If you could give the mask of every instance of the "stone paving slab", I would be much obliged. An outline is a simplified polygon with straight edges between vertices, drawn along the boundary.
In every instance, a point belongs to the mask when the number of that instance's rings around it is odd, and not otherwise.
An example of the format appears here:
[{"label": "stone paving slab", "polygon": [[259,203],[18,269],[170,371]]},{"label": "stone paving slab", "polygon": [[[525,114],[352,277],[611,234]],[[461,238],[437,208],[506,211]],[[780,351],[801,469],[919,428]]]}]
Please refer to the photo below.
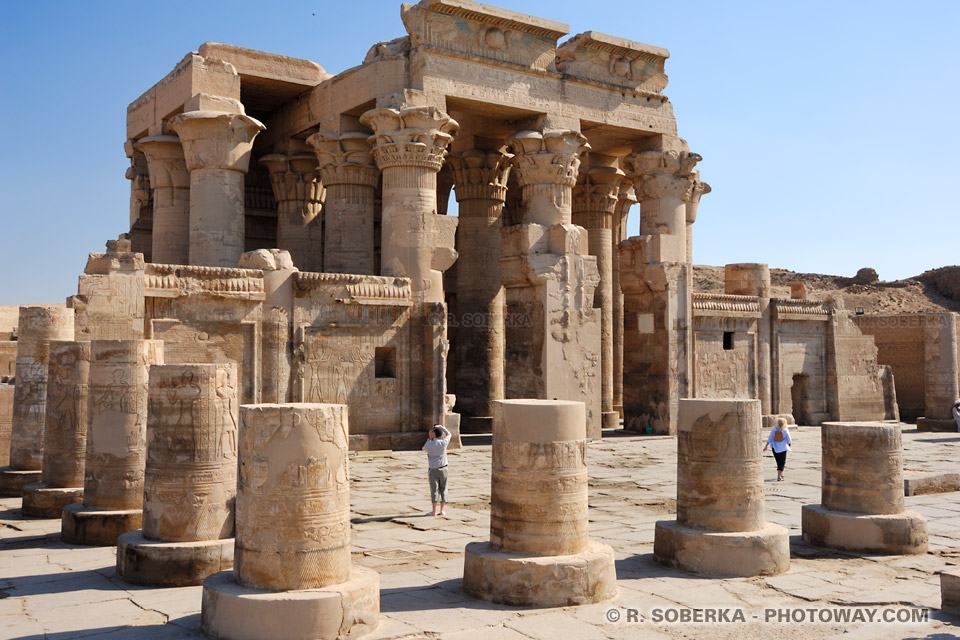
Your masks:
[{"label": "stone paving slab", "polygon": [[[863,556],[809,547],[800,540],[800,512],[802,505],[820,502],[820,439],[817,427],[795,427],[784,482],[776,482],[773,457],[764,458],[767,519],[791,529],[792,570],[782,576],[716,580],[664,569],[651,560],[654,523],[675,518],[676,444],[673,438],[619,435],[589,444],[591,527],[593,537],[614,547],[620,594],[611,602],[591,606],[545,609],[509,607],[473,600],[461,592],[463,549],[470,542],[487,540],[489,531],[490,445],[469,446],[449,453],[452,502],[447,517],[430,518],[425,459],[421,452],[391,452],[351,456],[352,543],[354,562],[377,569],[381,575],[382,624],[369,638],[373,640],[428,638],[472,639],[647,638],[775,639],[960,638],[959,619],[933,610],[927,623],[915,624],[781,624],[751,619],[743,624],[654,623],[652,611],[672,608],[738,608],[752,617],[765,610],[856,605],[939,607],[939,570],[960,565],[960,492],[906,497],[906,505],[929,517],[931,552],[921,556]],[[201,587],[159,589],[125,584],[115,576],[115,549],[66,546],[59,539],[59,521],[23,518],[19,499],[0,499],[0,638],[198,639]],[[922,472],[952,471],[960,454],[960,441],[904,427],[905,467]],[[636,609],[643,621],[627,621],[626,613]],[[616,623],[607,618],[612,609],[622,614]],[[389,554],[398,547],[414,554]]]}]

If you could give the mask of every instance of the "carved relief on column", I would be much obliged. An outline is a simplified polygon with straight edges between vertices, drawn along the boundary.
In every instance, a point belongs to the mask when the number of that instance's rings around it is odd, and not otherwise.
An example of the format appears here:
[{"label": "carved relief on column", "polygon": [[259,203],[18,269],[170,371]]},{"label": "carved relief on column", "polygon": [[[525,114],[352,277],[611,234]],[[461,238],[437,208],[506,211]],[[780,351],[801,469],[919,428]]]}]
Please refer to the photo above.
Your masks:
[{"label": "carved relief on column", "polygon": [[47,411],[45,425],[43,464],[41,480],[46,487],[83,487],[85,464],[90,357],[90,343],[85,341],[51,341],[50,346],[49,377],[47,393]]},{"label": "carved relief on column", "polygon": [[458,332],[456,345],[457,409],[462,415],[464,432],[490,431],[495,401],[504,398],[505,299],[501,278],[500,260],[502,251],[501,216],[506,195],[512,155],[497,151],[487,151],[474,149],[451,155],[446,159],[454,180],[456,197],[459,204],[457,302]]},{"label": "carved relief on column", "polygon": [[620,182],[617,205],[614,215],[613,244],[613,347],[614,351],[613,360],[614,377],[613,386],[613,399],[614,409],[623,419],[623,395],[624,301],[622,289],[620,283],[620,258],[619,243],[626,239],[628,215],[631,206],[637,202],[632,182],[627,179]]},{"label": "carved relief on column", "polygon": [[244,249],[245,222],[244,191],[244,175],[248,169],[254,137],[266,128],[258,121],[246,115],[215,111],[190,111],[171,119],[170,126],[178,135],[183,146],[187,168],[191,174],[190,213],[190,264],[212,266],[235,267]]},{"label": "carved relief on column", "polygon": [[308,137],[306,142],[314,148],[326,194],[324,220],[324,271],[332,273],[350,273],[375,275],[374,253],[374,208],[375,190],[379,183],[380,173],[373,160],[370,137],[364,132],[321,132]]},{"label": "carved relief on column", "polygon": [[523,221],[527,223],[535,223],[548,226],[571,223],[572,187],[576,184],[580,163],[580,152],[588,148],[586,137],[577,131],[567,130],[549,130],[545,131],[520,131],[507,140],[515,155],[513,161],[519,184],[523,191],[524,210]]},{"label": "carved relief on column", "polygon": [[187,264],[189,259],[189,226],[190,178],[187,169],[182,145],[176,136],[167,135],[145,137],[137,142],[136,148],[146,155],[154,201],[151,262],[166,264]]},{"label": "carved relief on column", "polygon": [[319,178],[316,155],[307,151],[300,153],[285,154],[275,153],[264,156],[258,161],[267,167],[270,174],[273,192],[278,205],[277,248],[289,251],[295,266],[304,271],[323,272],[323,218],[319,215],[324,199],[324,188]]},{"label": "carved relief on column", "polygon": [[135,150],[132,145],[132,141],[128,141],[125,145],[131,164],[125,172],[125,177],[131,181],[130,211],[129,222],[131,228],[141,218],[141,214],[151,206],[153,196],[150,183],[148,164],[144,154]]}]

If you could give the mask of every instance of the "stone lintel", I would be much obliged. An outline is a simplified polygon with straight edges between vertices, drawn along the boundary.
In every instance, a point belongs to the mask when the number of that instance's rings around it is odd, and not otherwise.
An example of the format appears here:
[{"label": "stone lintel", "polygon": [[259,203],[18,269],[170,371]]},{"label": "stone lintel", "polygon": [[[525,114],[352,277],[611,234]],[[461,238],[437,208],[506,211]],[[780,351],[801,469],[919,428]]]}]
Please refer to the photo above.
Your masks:
[{"label": "stone lintel", "polygon": [[240,76],[280,81],[284,83],[299,85],[306,88],[313,87],[331,76],[317,63],[307,60],[226,44],[207,42],[199,46],[198,53],[205,58],[222,60],[233,65]]},{"label": "stone lintel", "polygon": [[144,293],[146,297],[171,298],[195,295],[206,295],[223,298],[258,300],[266,300],[262,270],[190,265],[175,265],[150,263],[145,270],[144,285]]},{"label": "stone lintel", "polygon": [[408,278],[351,274],[298,272],[293,275],[294,296],[298,298],[311,297],[317,298],[326,297],[332,302],[347,304],[359,304],[408,307],[413,305],[411,283]]}]

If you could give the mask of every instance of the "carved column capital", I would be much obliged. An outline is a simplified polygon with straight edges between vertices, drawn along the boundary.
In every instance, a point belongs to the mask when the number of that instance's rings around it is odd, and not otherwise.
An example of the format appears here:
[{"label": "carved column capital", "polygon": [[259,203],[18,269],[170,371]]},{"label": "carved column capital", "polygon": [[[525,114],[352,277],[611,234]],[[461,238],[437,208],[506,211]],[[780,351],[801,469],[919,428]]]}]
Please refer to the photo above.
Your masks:
[{"label": "carved column capital", "polygon": [[559,184],[572,187],[576,184],[580,161],[580,152],[589,148],[585,136],[576,131],[568,130],[528,131],[517,132],[506,141],[514,152],[513,164],[516,170],[519,185],[523,187],[535,184]]},{"label": "carved column capital", "polygon": [[380,173],[373,159],[370,136],[361,132],[346,132],[339,134],[332,132],[319,132],[308,137],[306,141],[315,151],[323,184],[328,186],[335,184],[356,184],[375,188],[379,181]]},{"label": "carved column capital", "polygon": [[375,133],[371,138],[374,159],[381,170],[392,167],[422,167],[440,171],[448,146],[459,127],[458,123],[438,108],[431,106],[418,106],[399,109],[384,108],[368,111],[360,117],[361,124],[371,127]]},{"label": "carved column capital", "polygon": [[191,171],[210,168],[247,173],[253,141],[257,134],[266,128],[259,121],[246,115],[215,111],[193,111],[180,114],[171,120],[170,127],[178,136],[183,146],[187,169]]},{"label": "carved column capital", "polygon": [[472,199],[485,199],[505,202],[507,186],[513,155],[499,151],[486,151],[474,149],[448,155],[447,162],[454,179],[456,200],[460,202]]},{"label": "carved column capital", "polygon": [[314,153],[298,153],[289,155],[279,154],[270,154],[264,156],[258,161],[268,169],[275,198],[282,209],[285,203],[295,202],[303,218],[304,225],[315,217],[319,212],[323,200],[324,190],[319,180],[319,171]]},{"label": "carved column capital", "polygon": [[136,143],[135,148],[143,153],[146,158],[149,170],[150,184],[153,189],[168,188],[189,188],[190,182],[189,173],[186,166],[183,148],[181,142],[176,136],[166,135],[159,135],[142,138]]},{"label": "carved column capital", "polygon": [[686,223],[693,224],[696,219],[699,203],[701,196],[710,193],[712,190],[711,186],[707,183],[700,181],[699,171],[694,171],[689,175],[693,181],[693,185],[690,197],[687,202],[686,211]]},{"label": "carved column capital", "polygon": [[605,167],[601,166],[588,169],[580,172],[578,184],[573,188],[573,198],[572,209],[575,223],[588,229],[606,228],[613,229],[613,216],[618,200],[618,195],[624,174],[621,170],[615,167]]},{"label": "carved column capital", "polygon": [[624,159],[624,165],[628,175],[633,181],[638,197],[657,199],[671,196],[687,202],[692,195],[695,180],[691,176],[697,163],[702,159],[700,155],[688,152],[674,151],[647,150],[633,153]]}]

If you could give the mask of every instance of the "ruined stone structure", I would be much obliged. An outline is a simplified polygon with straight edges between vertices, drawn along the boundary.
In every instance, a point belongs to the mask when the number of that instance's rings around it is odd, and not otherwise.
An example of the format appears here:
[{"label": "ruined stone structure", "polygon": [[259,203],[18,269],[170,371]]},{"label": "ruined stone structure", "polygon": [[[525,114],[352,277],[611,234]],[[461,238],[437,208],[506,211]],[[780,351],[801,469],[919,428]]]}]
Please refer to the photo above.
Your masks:
[{"label": "ruined stone structure", "polygon": [[379,620],[379,575],[373,570],[351,564],[347,407],[341,404],[299,403],[249,405],[242,407],[239,452],[240,477],[237,498],[235,568],[212,575],[203,583],[202,628],[209,637],[238,640],[270,637],[280,639],[358,637],[376,628]]},{"label": "ruined stone structure", "polygon": [[90,346],[89,341],[50,341],[48,376],[41,482],[24,485],[22,508],[24,514],[36,517],[59,518],[63,507],[81,501],[83,494],[89,390]]},{"label": "ruined stone structure", "polygon": [[491,482],[491,523],[489,543],[469,543],[466,548],[463,583],[465,592],[481,599],[512,605],[561,606],[599,602],[617,595],[613,551],[608,545],[589,541],[588,522],[585,408],[581,402],[537,400],[506,400],[497,402],[494,422]]},{"label": "ruined stone structure", "polygon": [[47,402],[47,370],[49,358],[49,343],[53,340],[72,340],[74,336],[74,311],[58,305],[20,307],[18,327],[16,378],[9,446],[9,466],[0,470],[0,495],[21,496],[24,485],[40,481],[43,452],[43,440]]},{"label": "ruined stone structure", "polygon": [[927,521],[918,513],[904,507],[903,452],[899,424],[862,423],[825,423],[821,428],[822,452],[822,504],[807,505],[802,508],[802,529],[804,541],[817,546],[872,553],[891,554],[924,554],[927,550]]},{"label": "ruined stone structure", "polygon": [[164,343],[153,340],[92,340],[90,350],[88,421],[84,479],[83,502],[63,507],[61,537],[66,543],[103,546],[114,545],[120,534],[141,528],[146,451],[146,432],[148,401],[148,378],[150,365],[163,363]]},{"label": "ruined stone structure", "polygon": [[919,313],[892,315],[858,315],[853,319],[864,334],[872,336],[878,348],[877,361],[892,368],[900,416],[905,420],[916,421],[918,429],[934,431],[956,431],[957,426],[951,415],[951,408],[960,393],[960,313]]},{"label": "ruined stone structure", "polygon": [[752,576],[778,574],[789,570],[789,533],[786,528],[765,521],[760,424],[760,402],[756,400],[725,400],[685,399],[680,402],[677,465],[677,521],[660,521],[655,524],[654,556],[658,564],[711,576]]},{"label": "ruined stone structure", "polygon": [[117,575],[127,582],[165,586],[198,585],[209,575],[233,567],[234,506],[237,480],[237,451],[239,410],[236,365],[230,364],[159,365],[150,367],[142,530],[128,532],[118,536]]}]

